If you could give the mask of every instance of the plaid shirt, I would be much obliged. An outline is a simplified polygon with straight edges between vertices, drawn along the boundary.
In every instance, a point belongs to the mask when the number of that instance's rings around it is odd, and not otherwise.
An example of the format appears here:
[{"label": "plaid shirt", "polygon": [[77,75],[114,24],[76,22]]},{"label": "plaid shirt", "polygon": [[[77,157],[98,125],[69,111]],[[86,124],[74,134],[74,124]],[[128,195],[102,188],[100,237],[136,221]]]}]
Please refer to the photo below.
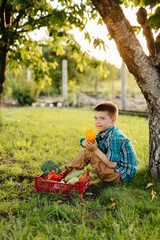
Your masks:
[{"label": "plaid shirt", "polygon": [[[96,135],[96,139],[98,144],[99,149],[104,153],[105,153],[108,159],[109,160],[113,162],[117,162],[117,166],[113,169],[119,172],[122,180],[125,181],[131,180],[134,176],[138,168],[138,163],[136,155],[133,147],[129,139],[113,124],[113,125],[103,132],[101,132]],[[81,142],[81,144],[84,139],[83,137],[80,142]]]}]

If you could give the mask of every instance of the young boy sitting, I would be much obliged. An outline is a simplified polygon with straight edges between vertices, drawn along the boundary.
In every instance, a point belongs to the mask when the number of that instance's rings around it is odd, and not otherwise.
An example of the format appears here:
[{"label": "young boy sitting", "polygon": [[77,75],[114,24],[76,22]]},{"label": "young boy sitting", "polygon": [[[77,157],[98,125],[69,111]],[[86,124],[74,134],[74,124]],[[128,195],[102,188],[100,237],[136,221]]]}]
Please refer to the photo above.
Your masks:
[{"label": "young boy sitting", "polygon": [[88,141],[82,137],[81,142],[81,146],[86,148],[79,152],[77,156],[69,163],[65,165],[66,170],[70,171],[74,168],[78,169],[82,169],[90,163],[94,171],[101,180],[105,182],[110,182],[119,183],[119,182],[131,180],[134,176],[138,168],[138,163],[135,152],[132,145],[130,141],[115,125],[116,120],[118,116],[118,110],[117,106],[113,103],[108,101],[105,101],[98,104],[94,107],[95,115],[95,126],[99,132],[96,136],[96,140],[92,141]]}]

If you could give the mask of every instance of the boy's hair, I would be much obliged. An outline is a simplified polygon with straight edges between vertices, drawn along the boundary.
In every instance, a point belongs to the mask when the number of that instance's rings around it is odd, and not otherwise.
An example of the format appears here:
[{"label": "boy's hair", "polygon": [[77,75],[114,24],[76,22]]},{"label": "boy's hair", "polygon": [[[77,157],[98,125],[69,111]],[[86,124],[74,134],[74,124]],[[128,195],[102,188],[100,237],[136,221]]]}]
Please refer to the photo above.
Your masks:
[{"label": "boy's hair", "polygon": [[109,115],[111,118],[116,117],[117,119],[118,115],[118,107],[116,106],[117,105],[109,101],[104,101],[102,102],[101,102],[94,107],[93,110],[96,111],[107,111]]}]

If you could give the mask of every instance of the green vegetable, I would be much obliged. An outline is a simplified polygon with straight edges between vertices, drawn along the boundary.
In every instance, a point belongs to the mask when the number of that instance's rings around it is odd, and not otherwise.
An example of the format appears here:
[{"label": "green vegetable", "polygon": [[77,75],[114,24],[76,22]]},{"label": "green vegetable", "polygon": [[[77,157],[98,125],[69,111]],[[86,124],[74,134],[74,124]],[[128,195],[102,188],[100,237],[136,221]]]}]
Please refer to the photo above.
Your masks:
[{"label": "green vegetable", "polygon": [[51,160],[47,160],[49,161],[45,161],[41,167],[41,171],[42,170],[44,175],[48,175],[50,171],[54,170],[57,174],[58,173],[62,172],[59,166],[60,165]]},{"label": "green vegetable", "polygon": [[68,181],[67,182],[67,183],[76,184],[79,180],[79,178],[77,177],[73,177]]},{"label": "green vegetable", "polygon": [[71,178],[76,177],[78,177],[82,174],[83,175],[85,171],[84,169],[82,170],[76,170],[71,172],[65,177],[65,181],[68,182]]}]

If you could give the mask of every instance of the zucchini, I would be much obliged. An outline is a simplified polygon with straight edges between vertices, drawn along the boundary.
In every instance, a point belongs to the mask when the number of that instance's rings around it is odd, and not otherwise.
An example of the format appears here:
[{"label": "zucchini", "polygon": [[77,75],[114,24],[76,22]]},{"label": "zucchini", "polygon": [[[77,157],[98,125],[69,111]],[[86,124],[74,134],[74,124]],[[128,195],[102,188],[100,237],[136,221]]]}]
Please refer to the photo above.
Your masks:
[{"label": "zucchini", "polygon": [[79,178],[77,177],[73,177],[68,181],[67,182],[67,183],[76,184],[79,180]]},{"label": "zucchini", "polygon": [[68,182],[71,178],[76,177],[78,177],[82,174],[83,175],[85,171],[84,169],[82,170],[76,170],[71,172],[65,177],[65,181]]}]

